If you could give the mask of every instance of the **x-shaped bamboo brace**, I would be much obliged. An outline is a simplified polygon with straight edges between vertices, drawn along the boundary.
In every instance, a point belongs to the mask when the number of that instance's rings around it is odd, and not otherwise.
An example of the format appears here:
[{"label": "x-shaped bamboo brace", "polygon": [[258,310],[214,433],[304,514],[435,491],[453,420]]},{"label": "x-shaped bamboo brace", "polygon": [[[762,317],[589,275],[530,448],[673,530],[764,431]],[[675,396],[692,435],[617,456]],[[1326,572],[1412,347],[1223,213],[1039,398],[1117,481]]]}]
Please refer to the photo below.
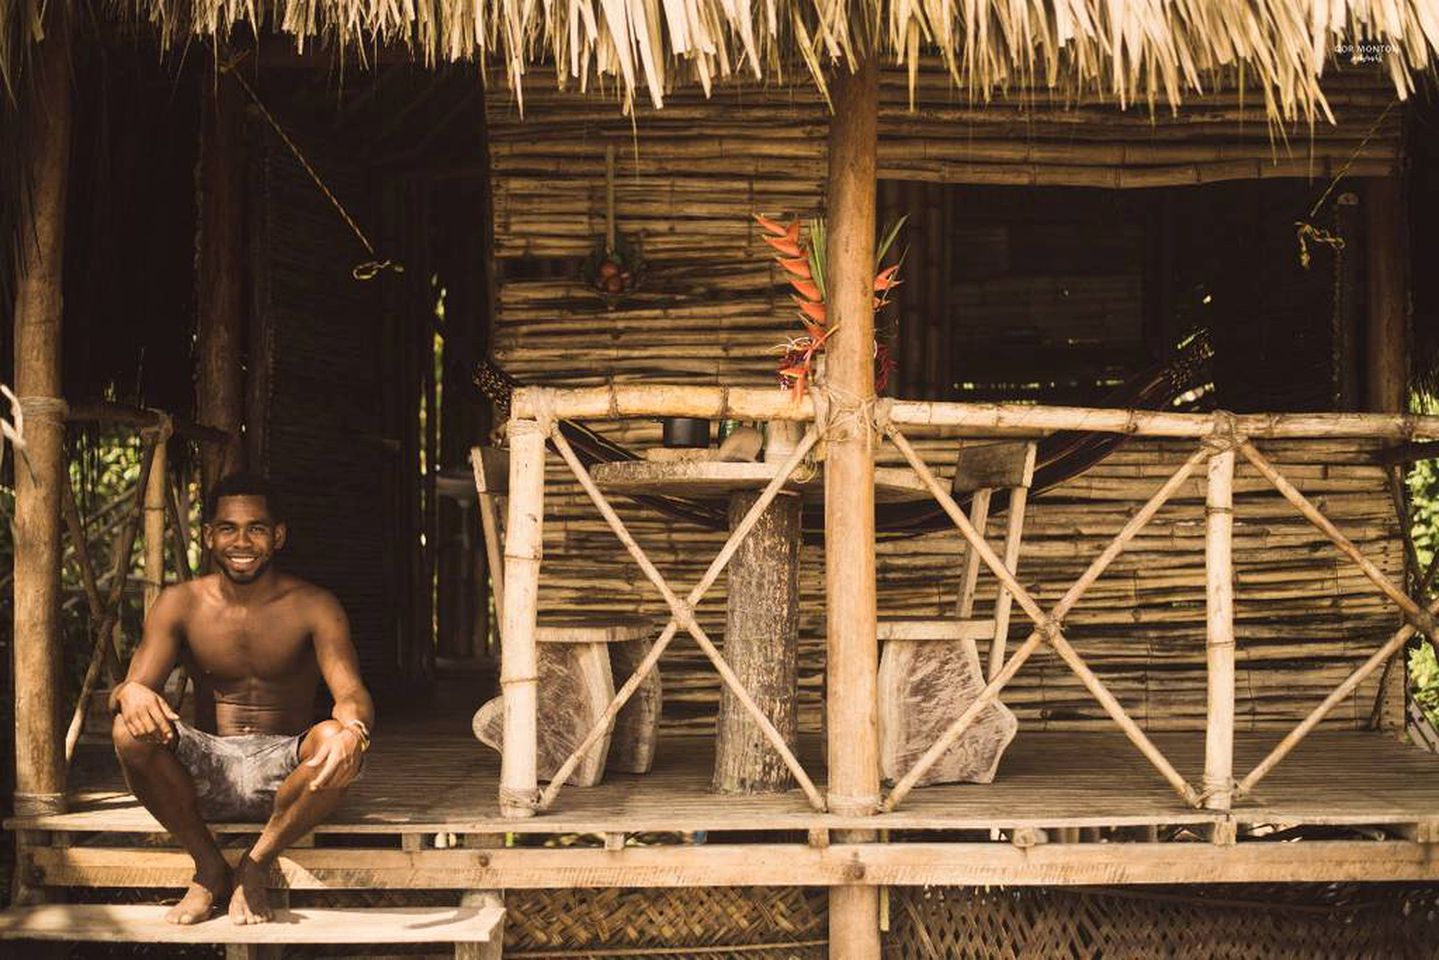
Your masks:
[{"label": "x-shaped bamboo brace", "polygon": [[1200,447],[1140,509],[1047,615],[1008,569],[900,431],[891,423],[884,423],[883,430],[969,543],[1036,627],[963,713],[952,723],[894,787],[882,805],[882,812],[892,812],[919,780],[978,718],[1042,642],[1048,642],[1131,740],[1188,804],[1198,807],[1201,797],[1143,732],[1062,635],[1061,621],[1089,588],[1211,451]]},{"label": "x-shaped bamboo brace", "polygon": [[538,808],[545,810],[553,803],[564,783],[594,743],[599,740],[646,677],[656,666],[660,657],[680,628],[684,628],[693,638],[796,779],[816,811],[825,809],[824,799],[778,731],[740,681],[706,633],[694,620],[693,610],[713,584],[800,462],[818,440],[816,428],[811,427],[741,520],[697,584],[683,600],[676,595],[604,497],[560,430],[551,428],[550,439],[606,522],[669,606],[672,616],[649,651],[577,748],[570,754],[541,795]]},{"label": "x-shaped bamboo brace", "polygon": [[1439,649],[1435,618],[1439,611],[1439,599],[1426,609],[1418,604],[1376,566],[1307,498],[1284,477],[1271,462],[1245,440],[1237,448],[1277,490],[1361,569],[1367,578],[1400,607],[1405,616],[1406,624],[1332,692],[1249,773],[1236,786],[1236,793],[1247,793],[1266,775],[1339,703],[1348,696],[1374,671],[1405,645],[1418,632],[1426,634],[1431,645]]}]

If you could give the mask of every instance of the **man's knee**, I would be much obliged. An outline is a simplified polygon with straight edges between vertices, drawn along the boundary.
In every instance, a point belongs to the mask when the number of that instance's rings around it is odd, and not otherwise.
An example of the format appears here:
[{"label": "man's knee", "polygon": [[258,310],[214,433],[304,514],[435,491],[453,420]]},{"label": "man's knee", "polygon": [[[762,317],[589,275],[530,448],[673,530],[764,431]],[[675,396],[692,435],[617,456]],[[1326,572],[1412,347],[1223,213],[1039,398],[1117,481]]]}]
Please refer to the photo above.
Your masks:
[{"label": "man's knee", "polygon": [[306,735],[301,750],[302,756],[307,758],[312,756],[324,743],[341,732],[345,727],[335,719],[327,719],[312,726]]},{"label": "man's knee", "polygon": [[141,761],[152,755],[161,746],[154,741],[136,738],[129,730],[122,717],[117,714],[112,722],[112,741],[118,754],[123,761]]}]

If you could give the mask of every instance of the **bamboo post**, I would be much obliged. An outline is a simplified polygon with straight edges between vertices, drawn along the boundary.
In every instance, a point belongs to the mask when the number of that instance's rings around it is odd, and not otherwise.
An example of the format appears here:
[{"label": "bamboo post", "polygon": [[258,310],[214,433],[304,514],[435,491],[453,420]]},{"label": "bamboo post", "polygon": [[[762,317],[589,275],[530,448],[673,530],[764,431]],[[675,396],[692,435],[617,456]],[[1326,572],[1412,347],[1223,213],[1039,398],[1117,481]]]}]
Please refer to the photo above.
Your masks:
[{"label": "bamboo post", "polygon": [[62,685],[60,660],[59,579],[61,556],[61,485],[67,482],[64,457],[64,402],[61,398],[61,337],[67,173],[71,146],[70,27],[66,5],[55,4],[44,39],[36,45],[33,77],[27,77],[20,142],[22,191],[26,201],[18,229],[16,290],[13,315],[15,390],[25,417],[27,449],[18,453],[15,468],[13,658],[15,745],[14,813],[23,817],[64,811],[65,777],[59,715],[59,696]]},{"label": "bamboo post", "polygon": [[221,476],[242,467],[246,459],[240,432],[244,408],[244,380],[241,356],[244,346],[244,185],[246,181],[244,143],[244,104],[236,84],[229,77],[212,71],[201,71],[201,129],[196,177],[197,207],[197,247],[196,286],[198,323],[196,349],[196,416],[201,424],[224,430],[229,436],[225,443],[202,447],[202,490],[205,494]]},{"label": "bamboo post", "polygon": [[164,558],[168,491],[167,484],[167,455],[164,431],[154,446],[147,482],[144,488],[143,575],[145,580],[143,610],[147,614],[159,596],[164,584]]},{"label": "bamboo post", "polygon": [[1205,764],[1203,782],[1203,804],[1208,809],[1226,811],[1230,809],[1232,796],[1235,710],[1235,646],[1232,542],[1235,453],[1231,446],[1210,456],[1207,479],[1205,549],[1206,577],[1206,644],[1208,703]]},{"label": "bamboo post", "polygon": [[[1365,331],[1365,376],[1364,409],[1380,413],[1401,413],[1408,409],[1409,328],[1407,264],[1409,260],[1405,197],[1402,180],[1395,178],[1376,178],[1365,181],[1364,200],[1367,252],[1368,316]],[[1380,727],[1403,736],[1406,724],[1407,673],[1401,660],[1400,669],[1386,669],[1380,680],[1377,709]],[[1388,469],[1395,474],[1402,468],[1396,464]]]},{"label": "bamboo post", "polygon": [[[873,56],[865,56],[849,70],[838,68],[832,90],[834,111],[830,120],[827,195],[828,240],[827,247],[829,325],[833,331],[827,345],[825,389],[830,405],[825,466],[825,557],[827,684],[828,808],[839,815],[875,814],[880,802],[877,696],[878,645],[877,630],[873,437],[868,410],[875,397],[873,292],[876,212],[878,66]],[[878,888],[861,886],[837,886],[830,889],[830,957],[836,960],[876,960],[880,955]],[[872,841],[874,831],[843,831],[841,842]]]},{"label": "bamboo post", "polygon": [[511,447],[508,509],[504,562],[504,615],[501,636],[501,687],[504,700],[503,717],[504,734],[499,795],[501,814],[509,819],[533,816],[538,795],[537,764],[537,721],[538,669],[536,643],[539,579],[542,550],[546,439],[550,421],[512,419],[508,428]]}]

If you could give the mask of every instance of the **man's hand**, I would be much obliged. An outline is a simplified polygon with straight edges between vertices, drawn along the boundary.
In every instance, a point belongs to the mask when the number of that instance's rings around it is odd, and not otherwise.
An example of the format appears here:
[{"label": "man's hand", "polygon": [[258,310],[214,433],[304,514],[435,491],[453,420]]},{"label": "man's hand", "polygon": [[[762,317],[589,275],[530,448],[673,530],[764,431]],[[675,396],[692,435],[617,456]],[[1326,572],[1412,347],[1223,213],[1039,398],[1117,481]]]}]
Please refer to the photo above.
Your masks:
[{"label": "man's hand", "polygon": [[148,740],[168,744],[173,741],[175,734],[173,723],[181,718],[160,694],[144,684],[127,680],[116,692],[116,703],[119,715],[130,735],[137,740]]},{"label": "man's hand", "polygon": [[359,734],[350,727],[346,727],[326,740],[306,764],[311,767],[320,767],[320,772],[310,781],[310,790],[339,789],[348,786],[356,777],[360,770],[363,751]]}]

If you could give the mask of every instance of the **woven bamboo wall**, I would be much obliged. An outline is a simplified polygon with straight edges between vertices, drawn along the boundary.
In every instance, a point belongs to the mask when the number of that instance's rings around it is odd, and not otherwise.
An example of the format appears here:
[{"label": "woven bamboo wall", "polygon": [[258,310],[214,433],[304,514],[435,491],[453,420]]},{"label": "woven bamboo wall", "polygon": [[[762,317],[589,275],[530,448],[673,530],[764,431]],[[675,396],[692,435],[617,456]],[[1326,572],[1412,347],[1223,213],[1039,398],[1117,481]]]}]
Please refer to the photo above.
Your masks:
[{"label": "woven bamboo wall", "polygon": [[1338,884],[1324,885],[1242,885],[1090,889],[1042,888],[893,888],[888,891],[890,926],[884,940],[883,956],[897,960],[937,960],[943,958],[1063,957],[1078,960],[1136,960],[1163,957],[1179,960],[1348,960],[1355,957],[1432,958],[1439,927],[1435,889],[1422,886]]},{"label": "woven bamboo wall", "polygon": [[[489,102],[499,306],[494,343],[499,363],[526,382],[592,383],[610,379],[763,384],[772,381],[776,346],[793,330],[787,302],[749,218],[750,212],[812,214],[820,210],[825,161],[825,111],[806,91],[719,91],[711,104],[691,95],[676,97],[661,113],[641,112],[633,126],[576,94],[532,93],[523,120],[499,92]],[[1241,466],[1237,544],[1240,659],[1239,722],[1253,727],[1298,717],[1344,676],[1395,624],[1395,618],[1296,513]],[[1202,488],[1195,481],[1096,587],[1068,621],[1078,646],[1125,705],[1150,727],[1193,727],[1203,716]],[[1194,170],[1214,172],[1199,155],[1251,136],[1271,147],[1258,113],[1224,100],[1198,105],[1180,122],[1117,114],[1112,107],[960,109],[933,91],[917,115],[902,112],[903,77],[886,77],[881,166],[886,177],[979,177],[972,167],[936,165],[925,157],[975,141],[979,124],[1014,151],[1043,139],[1076,140],[1124,128],[1139,142],[1189,145]],[[1020,577],[1050,604],[1188,451],[1172,444],[1135,442],[1079,480],[1038,500],[1032,509]],[[663,608],[560,464],[553,461],[546,519],[543,602],[547,607],[661,615]],[[1299,486],[1324,504],[1384,569],[1400,570],[1397,529],[1381,475],[1363,444],[1272,447]],[[960,551],[956,536],[935,535],[880,547],[881,612],[937,612],[951,601]],[[641,236],[649,267],[641,291],[612,309],[578,280],[578,265],[605,229],[605,146],[617,146],[616,209],[620,233]],[[1028,726],[1100,726],[1108,722],[1059,661],[1041,656],[1021,673],[1006,698]],[[1343,125],[1289,145],[1307,161],[1346,158],[1373,127],[1365,153],[1397,154],[1397,111],[1377,125],[1379,96],[1361,85],[1335,97]],[[623,506],[621,513],[662,569],[684,589],[697,578],[724,538]],[[667,716],[672,723],[705,729],[712,721],[717,682],[698,652],[681,639],[664,661]],[[822,557],[809,549],[802,574],[802,724],[816,727],[823,666]],[[635,448],[658,443],[656,423],[595,425]],[[1351,726],[1367,718],[1375,687],[1369,683],[1330,718]],[[723,581],[699,610],[706,629],[719,636],[724,620]],[[931,437],[921,444],[936,465],[953,458],[954,438]],[[1065,182],[1064,154],[1046,153],[1046,182]],[[1136,147],[1125,155],[1132,170],[1148,155]]]}]

